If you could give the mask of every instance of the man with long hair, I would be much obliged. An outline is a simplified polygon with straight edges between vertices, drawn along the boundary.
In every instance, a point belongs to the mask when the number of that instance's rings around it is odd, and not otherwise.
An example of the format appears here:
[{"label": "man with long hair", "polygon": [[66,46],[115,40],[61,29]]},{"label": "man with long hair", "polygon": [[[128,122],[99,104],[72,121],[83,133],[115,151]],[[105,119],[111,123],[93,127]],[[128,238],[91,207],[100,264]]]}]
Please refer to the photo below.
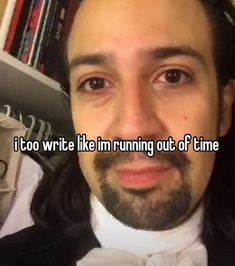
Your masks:
[{"label": "man with long hair", "polygon": [[70,84],[71,111],[76,134],[86,134],[87,139],[96,141],[97,137],[107,140],[135,140],[140,136],[145,140],[165,140],[171,136],[177,142],[184,139],[185,134],[219,142],[220,148],[218,152],[196,152],[190,144],[187,152],[157,152],[152,158],[141,152],[87,152],[71,153],[66,156],[54,173],[46,172],[34,195],[31,206],[31,212],[35,225],[0,240],[0,265],[41,265],[67,266],[78,265],[128,265],[233,266],[235,262],[235,132],[234,111],[232,107],[235,72],[235,18],[232,3],[226,0],[144,0],[84,0],[76,14],[67,45],[67,61]]}]

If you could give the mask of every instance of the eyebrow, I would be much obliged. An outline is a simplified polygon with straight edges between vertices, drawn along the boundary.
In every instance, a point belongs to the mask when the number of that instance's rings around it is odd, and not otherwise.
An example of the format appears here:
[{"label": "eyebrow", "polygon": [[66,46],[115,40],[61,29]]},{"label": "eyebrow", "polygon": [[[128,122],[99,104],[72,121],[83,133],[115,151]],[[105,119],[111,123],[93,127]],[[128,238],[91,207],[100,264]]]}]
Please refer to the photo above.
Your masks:
[{"label": "eyebrow", "polygon": [[[187,46],[182,46],[178,47],[168,46],[170,47],[148,48],[142,48],[138,50],[137,55],[145,56],[148,57],[153,58],[157,60],[164,60],[172,57],[181,56],[186,56],[191,57],[197,60],[203,67],[203,68],[207,69],[207,65],[205,59],[201,53],[200,53],[196,50],[192,48]],[[93,65],[102,66],[116,62],[115,61],[115,55],[111,53],[110,53],[100,52],[102,53],[97,53],[78,56],[71,60],[69,64],[69,70],[70,72],[76,68],[82,65]]]}]

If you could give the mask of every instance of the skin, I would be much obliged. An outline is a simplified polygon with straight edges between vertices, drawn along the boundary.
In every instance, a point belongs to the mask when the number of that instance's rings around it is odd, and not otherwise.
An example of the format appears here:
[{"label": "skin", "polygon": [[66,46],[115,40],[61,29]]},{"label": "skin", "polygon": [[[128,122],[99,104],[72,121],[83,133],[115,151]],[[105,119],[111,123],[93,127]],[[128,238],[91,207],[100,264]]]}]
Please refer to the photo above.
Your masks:
[{"label": "skin", "polygon": [[[199,1],[193,0],[180,0],[176,1],[166,0],[87,0],[81,6],[75,18],[68,45],[68,60],[71,67],[70,75],[71,91],[71,106],[75,132],[79,134],[86,134],[87,139],[95,140],[99,136],[108,140],[119,139],[126,140],[137,139],[140,135],[144,139],[162,140],[172,136],[176,142],[184,138],[185,133],[194,136],[202,136],[206,139],[214,140],[226,134],[230,126],[232,98],[232,91],[229,86],[224,90],[223,101],[222,119],[219,125],[219,105],[216,72],[213,55],[213,38],[209,21],[204,10]],[[191,186],[192,199],[187,213],[174,222],[174,225],[182,221],[190,214],[205,192],[213,169],[215,153],[194,152],[191,145],[186,157],[192,162],[188,176]],[[84,175],[93,193],[103,202],[99,179],[93,163],[98,152],[84,152],[79,154],[79,162]],[[157,189],[152,192],[149,198],[164,201],[169,197],[169,192],[181,185],[180,175],[178,170],[173,167],[156,185]],[[165,58],[151,55],[148,51],[168,47],[185,47],[201,56],[183,55],[177,54]],[[78,64],[77,57],[91,54],[101,53],[111,56],[105,64]],[[115,166],[107,172],[107,180],[111,187],[127,200],[128,196],[120,183]],[[137,154],[133,161],[124,163],[119,166],[137,169],[159,164],[157,161],[151,162],[147,159],[139,161]],[[92,77],[97,77],[105,79],[105,87],[92,92],[88,81],[82,88],[80,84]],[[182,71],[180,81],[174,84],[166,81],[166,70],[177,69]],[[135,205],[140,208],[145,206],[140,204]],[[165,227],[171,228],[172,224]]]}]

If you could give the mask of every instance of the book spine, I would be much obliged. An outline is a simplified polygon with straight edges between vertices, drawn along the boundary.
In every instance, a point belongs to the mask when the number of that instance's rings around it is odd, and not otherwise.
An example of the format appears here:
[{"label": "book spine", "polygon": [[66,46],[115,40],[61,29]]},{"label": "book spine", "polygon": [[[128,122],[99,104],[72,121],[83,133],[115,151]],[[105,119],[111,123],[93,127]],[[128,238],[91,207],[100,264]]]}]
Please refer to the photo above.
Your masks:
[{"label": "book spine", "polygon": [[[33,10],[36,0],[32,0],[31,3],[28,14],[27,18],[23,32],[19,47],[18,51],[17,52],[17,58],[20,59],[21,55],[22,55],[25,44],[26,38],[28,31],[30,21]],[[14,53],[13,54],[14,56]]]},{"label": "book spine", "polygon": [[45,0],[35,0],[34,6],[30,17],[29,22],[26,33],[22,50],[20,57],[20,60],[25,63],[27,64],[30,56],[33,45],[35,41],[35,36],[37,32],[39,25],[39,21],[42,11],[43,4],[45,3]]},{"label": "book spine", "polygon": [[23,7],[20,15],[19,22],[17,26],[16,31],[14,36],[12,45],[9,53],[15,57],[17,57],[22,41],[25,29],[28,19],[31,8],[32,5],[34,0],[25,1],[25,0],[23,2]]},{"label": "book spine", "polygon": [[[32,41],[29,45],[28,54],[27,52],[24,58],[23,56],[23,62],[24,62],[30,65],[32,63],[32,59],[34,54],[38,39],[40,34],[40,30],[42,25],[45,13],[46,4],[46,0],[42,0],[39,5],[35,10],[35,14],[33,11],[31,23],[32,35]],[[36,28],[33,27],[37,26],[36,27]]]},{"label": "book spine", "polygon": [[44,45],[39,57],[37,67],[43,74],[44,72],[44,62],[45,58],[47,58],[48,51],[50,43],[52,32],[53,34],[53,29],[58,10],[59,0],[54,0],[53,3],[53,7],[51,13],[51,15],[47,32],[46,31],[45,41]]},{"label": "book spine", "polygon": [[39,57],[41,52],[44,47],[44,43],[46,38],[46,32],[48,29],[50,21],[50,15],[52,11],[53,3],[53,1],[51,0],[49,0],[48,3],[46,10],[45,16],[43,22],[43,23],[40,34],[38,43],[37,48],[35,55],[33,59],[33,65],[36,69],[38,63]]},{"label": "book spine", "polygon": [[6,41],[4,49],[6,52],[10,52],[13,42],[14,37],[16,33],[17,26],[18,26],[21,14],[23,8],[24,0],[18,0],[16,5],[13,17],[9,30]]},{"label": "book spine", "polygon": [[68,78],[64,74],[66,71],[64,61],[64,52],[66,48],[66,43],[68,36],[69,33],[73,23],[75,15],[82,1],[80,0],[70,0],[68,6],[66,13],[63,27],[62,32],[59,50],[59,55],[61,55],[57,57],[52,78],[54,79],[66,87],[68,86],[68,82],[66,78]]},{"label": "book spine", "polygon": [[16,1],[18,0],[9,0],[6,7],[4,15],[2,21],[0,31],[0,50],[3,50],[6,40],[7,36],[10,26],[14,12],[15,7],[16,5]]},{"label": "book spine", "polygon": [[65,17],[66,8],[67,8],[68,1],[64,0],[63,1],[59,1],[58,10],[52,32],[53,34],[51,35],[49,47],[48,51],[47,56],[45,59],[45,65],[44,63],[45,68],[45,72],[44,73],[50,77],[52,77],[55,63],[56,59],[58,56],[59,48],[59,44],[61,37],[61,33]]}]

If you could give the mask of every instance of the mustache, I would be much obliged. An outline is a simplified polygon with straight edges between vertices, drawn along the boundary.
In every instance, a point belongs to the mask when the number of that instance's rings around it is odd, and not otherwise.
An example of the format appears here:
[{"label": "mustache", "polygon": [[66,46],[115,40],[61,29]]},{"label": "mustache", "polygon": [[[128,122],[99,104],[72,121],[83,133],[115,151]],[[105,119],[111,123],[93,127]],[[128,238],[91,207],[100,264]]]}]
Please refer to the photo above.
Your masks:
[{"label": "mustache", "polygon": [[153,157],[148,157],[146,153],[142,152],[138,152],[138,157],[136,152],[120,152],[120,151],[109,153],[103,152],[97,153],[97,154],[94,160],[95,169],[97,173],[101,176],[105,175],[107,171],[111,169],[112,167],[116,167],[125,163],[131,163],[137,160],[138,162],[145,161],[154,161],[159,162],[164,161],[176,168],[180,172],[182,176],[185,176],[191,164],[191,162],[187,156],[185,152],[181,152],[177,151],[171,152],[156,152]]}]

